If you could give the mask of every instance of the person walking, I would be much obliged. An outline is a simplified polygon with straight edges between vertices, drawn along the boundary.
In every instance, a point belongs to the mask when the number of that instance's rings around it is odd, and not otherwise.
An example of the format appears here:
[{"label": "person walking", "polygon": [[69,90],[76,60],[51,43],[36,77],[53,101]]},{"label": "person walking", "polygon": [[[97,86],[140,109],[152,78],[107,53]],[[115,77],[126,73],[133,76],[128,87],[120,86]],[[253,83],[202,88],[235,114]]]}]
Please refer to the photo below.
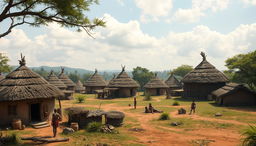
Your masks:
[{"label": "person walking", "polygon": [[57,109],[54,109],[54,113],[52,115],[52,123],[51,124],[53,128],[53,137],[56,137],[57,131],[58,125],[59,127],[59,122],[61,119],[61,117],[59,113],[57,113]]},{"label": "person walking", "polygon": [[136,97],[135,95],[134,100],[134,109],[136,109],[137,102]]},{"label": "person walking", "polygon": [[193,115],[195,113],[196,105],[195,101],[193,99],[193,102],[191,104],[190,114],[192,114],[193,111]]}]

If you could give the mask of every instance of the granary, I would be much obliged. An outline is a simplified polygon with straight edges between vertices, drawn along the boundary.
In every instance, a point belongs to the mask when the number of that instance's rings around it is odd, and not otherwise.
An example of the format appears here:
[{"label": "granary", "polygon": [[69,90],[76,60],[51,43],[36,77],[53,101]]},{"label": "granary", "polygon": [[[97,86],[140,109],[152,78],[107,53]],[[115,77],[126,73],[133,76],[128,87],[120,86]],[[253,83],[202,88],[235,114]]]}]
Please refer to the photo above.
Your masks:
[{"label": "granary", "polygon": [[184,83],[183,87],[184,91],[183,93],[183,97],[190,97],[196,99],[203,100],[207,100],[209,94],[213,91],[223,86],[228,82],[228,78],[221,72],[218,70],[211,64],[206,60],[206,55],[202,52],[201,51],[201,55],[203,58],[202,62],[197,66],[182,79],[183,84]]},{"label": "granary", "polygon": [[148,83],[146,83],[144,87],[145,89],[145,94],[148,94],[153,96],[160,95],[165,95],[166,93],[166,89],[167,91],[168,87],[165,82],[157,77],[157,74],[155,74],[155,77],[151,79]]},{"label": "granary", "polygon": [[77,83],[76,82],[75,91],[77,93],[85,93],[85,88],[79,79]]},{"label": "granary", "polygon": [[58,77],[67,87],[65,91],[65,98],[68,99],[73,99],[73,94],[75,90],[75,85],[76,85],[64,72],[64,68],[61,68],[61,72]]},{"label": "granary", "polygon": [[171,95],[173,96],[180,95],[181,95],[181,92],[179,91],[183,91],[182,88],[182,83],[177,79],[173,73],[171,73],[171,75],[169,77],[165,82],[167,85],[169,87],[167,92]]},{"label": "granary", "polygon": [[104,89],[108,91],[108,95],[106,96],[114,98],[115,97],[128,97],[135,96],[137,92],[139,85],[136,81],[129,77],[127,73],[125,71],[125,67],[126,66],[122,67],[122,71],[117,75],[117,77],[111,80],[108,85],[108,86]]},{"label": "granary", "polygon": [[42,77],[28,68],[25,64],[25,57],[21,57],[20,66],[16,69],[7,75],[6,78],[0,81],[0,118],[1,116],[0,125],[3,126],[10,126],[13,120],[19,119],[23,122],[21,123],[26,125],[32,122],[37,121],[45,121],[50,120],[53,110],[55,106],[55,99],[64,95],[58,88],[53,85],[49,83]]},{"label": "granary", "polygon": [[86,81],[85,81],[84,85],[86,89],[86,93],[90,94],[95,93],[95,90],[99,90],[104,89],[107,85],[107,83],[101,75],[99,75],[97,70],[95,70],[95,73]]},{"label": "granary", "polygon": [[256,105],[256,94],[243,85],[241,84],[231,83],[229,83],[224,86],[216,90],[211,93],[213,99],[215,99],[216,103],[220,105],[229,106],[245,106]]}]

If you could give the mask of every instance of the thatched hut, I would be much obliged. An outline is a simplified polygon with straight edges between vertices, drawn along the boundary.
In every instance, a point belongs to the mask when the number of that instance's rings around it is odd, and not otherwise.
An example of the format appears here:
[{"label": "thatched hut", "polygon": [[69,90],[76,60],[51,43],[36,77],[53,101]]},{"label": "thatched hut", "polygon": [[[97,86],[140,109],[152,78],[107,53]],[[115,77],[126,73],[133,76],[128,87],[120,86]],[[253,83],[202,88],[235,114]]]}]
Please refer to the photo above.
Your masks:
[{"label": "thatched hut", "polygon": [[0,81],[5,78],[5,76],[1,74],[3,73],[0,72]]},{"label": "thatched hut", "polygon": [[146,83],[144,87],[145,89],[145,94],[148,94],[153,96],[164,95],[166,94],[166,89],[167,91],[168,87],[165,83],[164,81],[157,77],[157,74],[155,74],[155,77],[151,79],[148,83]]},{"label": "thatched hut", "polygon": [[58,77],[67,87],[64,93],[65,93],[65,98],[68,99],[73,99],[73,94],[75,90],[75,84],[64,72],[64,68],[61,68],[61,72]]},{"label": "thatched hut", "polygon": [[106,89],[108,90],[108,96],[113,98],[116,97],[128,97],[135,96],[137,92],[139,85],[136,81],[129,77],[127,73],[125,71],[125,67],[126,66],[122,67],[122,71],[118,74],[116,78],[112,79],[109,83]]},{"label": "thatched hut", "polygon": [[64,95],[58,88],[53,85],[49,83],[42,77],[28,68],[25,64],[25,56],[20,61],[20,66],[16,69],[7,75],[6,78],[0,81],[0,118],[1,116],[0,125],[3,126],[7,126],[15,119],[21,119],[22,123],[26,125],[31,122],[38,121],[47,121],[51,116],[53,110],[55,106],[55,98],[62,96]]},{"label": "thatched hut", "polygon": [[213,91],[223,86],[228,82],[228,78],[221,72],[218,70],[211,64],[206,60],[206,55],[202,52],[201,51],[201,55],[203,58],[202,62],[197,66],[196,65],[195,69],[188,73],[182,80],[183,84],[184,83],[183,87],[184,91],[183,96],[186,97],[191,97],[195,99],[203,100],[207,100],[209,94]]},{"label": "thatched hut", "polygon": [[85,93],[85,88],[79,79],[77,83],[76,82],[75,91],[77,93]]},{"label": "thatched hut", "polygon": [[165,82],[169,88],[168,89],[168,93],[172,96],[176,96],[180,95],[180,92],[176,92],[179,91],[182,89],[182,83],[177,79],[173,73],[171,73],[171,74],[167,80]]},{"label": "thatched hut", "polygon": [[214,98],[217,104],[227,106],[247,106],[256,105],[256,94],[243,85],[241,84],[232,83],[228,83],[228,84],[216,90],[211,93],[212,97],[213,98]]},{"label": "thatched hut", "polygon": [[107,83],[101,75],[99,75],[97,70],[95,70],[95,73],[86,81],[85,81],[84,85],[86,88],[86,93],[91,94],[96,92],[93,91],[97,90],[100,90],[105,88],[107,85]]}]

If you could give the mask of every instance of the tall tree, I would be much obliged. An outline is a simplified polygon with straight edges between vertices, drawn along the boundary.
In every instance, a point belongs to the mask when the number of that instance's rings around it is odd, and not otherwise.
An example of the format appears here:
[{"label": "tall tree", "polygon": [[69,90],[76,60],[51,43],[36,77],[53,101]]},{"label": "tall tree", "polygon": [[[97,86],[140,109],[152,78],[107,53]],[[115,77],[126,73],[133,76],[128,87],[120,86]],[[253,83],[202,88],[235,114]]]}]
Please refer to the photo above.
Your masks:
[{"label": "tall tree", "polygon": [[132,72],[133,78],[135,80],[140,84],[140,90],[143,90],[143,86],[149,81],[150,81],[150,79],[154,77],[154,73],[150,71],[146,68],[144,68],[137,66],[139,67],[134,68]]},{"label": "tall tree", "polygon": [[189,65],[182,65],[178,67],[174,69],[173,69],[172,73],[179,76],[183,77],[188,73],[193,70],[193,67]]},{"label": "tall tree", "polygon": [[255,89],[256,85],[256,51],[255,51],[244,54],[239,54],[233,57],[229,58],[225,61],[230,73],[234,74],[233,75],[232,78],[240,82],[248,84],[248,85],[251,89]]},{"label": "tall tree", "polygon": [[2,73],[6,73],[11,71],[11,68],[8,64],[9,58],[1,53],[0,54],[0,75]]},{"label": "tall tree", "polygon": [[2,33],[0,33],[0,38],[5,36],[9,34],[14,27],[21,25],[26,24],[37,27],[42,25],[46,25],[52,22],[58,23],[62,26],[66,27],[75,28],[79,31],[84,30],[90,35],[91,35],[90,31],[98,26],[104,26],[105,22],[101,19],[95,18],[91,20],[86,16],[85,12],[88,12],[90,5],[94,4],[98,4],[98,0],[0,0],[0,5],[1,3],[2,10],[0,10],[0,23],[6,20],[10,20],[10,24],[7,29]]}]

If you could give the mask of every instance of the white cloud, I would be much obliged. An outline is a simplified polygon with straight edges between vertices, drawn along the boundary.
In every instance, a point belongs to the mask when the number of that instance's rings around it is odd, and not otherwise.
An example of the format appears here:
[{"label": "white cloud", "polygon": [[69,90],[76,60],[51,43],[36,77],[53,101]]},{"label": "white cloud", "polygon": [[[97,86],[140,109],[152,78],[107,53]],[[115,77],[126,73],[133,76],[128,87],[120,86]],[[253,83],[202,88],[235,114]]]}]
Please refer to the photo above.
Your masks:
[{"label": "white cloud", "polygon": [[205,10],[209,9],[213,11],[214,12],[216,12],[224,9],[227,8],[228,4],[229,4],[229,0],[192,0],[192,8],[195,9]]},{"label": "white cloud", "polygon": [[141,9],[142,10],[141,19],[142,22],[153,21],[158,21],[159,17],[166,16],[168,15],[173,6],[172,4],[172,0],[134,0],[137,7]]},{"label": "white cloud", "polygon": [[173,17],[173,21],[185,23],[193,23],[199,21],[200,17],[205,15],[206,14],[202,13],[200,9],[178,9],[175,13]]},{"label": "white cloud", "polygon": [[1,52],[5,52],[10,57],[12,65],[17,65],[20,51],[26,56],[28,66],[35,66],[45,65],[56,66],[65,66],[78,67],[92,70],[96,68],[104,70],[107,69],[120,69],[120,64],[126,65],[128,70],[139,65],[154,70],[164,70],[176,67],[182,64],[189,64],[194,66],[201,62],[200,51],[205,51],[210,62],[220,69],[224,69],[224,62],[227,58],[237,54],[255,50],[256,42],[256,24],[242,25],[226,35],[212,30],[206,26],[200,25],[190,31],[181,33],[171,32],[166,36],[161,38],[157,38],[144,33],[141,29],[139,21],[130,21],[127,23],[121,23],[109,15],[105,15],[107,22],[107,28],[98,29],[94,36],[97,39],[92,39],[84,32],[74,32],[54,24],[49,25],[45,34],[40,35],[30,39],[21,29],[16,29],[8,36],[0,39],[1,48]]},{"label": "white cloud", "polygon": [[242,0],[245,4],[256,5],[256,0]]}]

